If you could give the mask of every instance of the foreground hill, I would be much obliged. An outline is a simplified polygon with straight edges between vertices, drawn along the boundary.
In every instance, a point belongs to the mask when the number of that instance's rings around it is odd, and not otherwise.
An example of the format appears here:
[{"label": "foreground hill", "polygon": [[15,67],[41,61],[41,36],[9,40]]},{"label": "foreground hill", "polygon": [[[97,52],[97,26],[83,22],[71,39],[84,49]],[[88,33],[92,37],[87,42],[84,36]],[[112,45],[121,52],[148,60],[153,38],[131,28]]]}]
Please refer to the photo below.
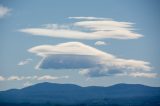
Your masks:
[{"label": "foreground hill", "polygon": [[160,106],[160,87],[151,87],[143,85],[137,84],[117,84],[112,86],[106,87],[92,86],[86,87],[82,87],[72,84],[60,84],[52,83],[44,82],[46,83],[41,83],[21,89],[13,89],[5,91],[0,91],[0,105],[7,106],[22,106],[20,105],[27,106],[42,106],[40,105],[47,106],[52,106],[59,105],[57,106],[66,105],[73,105],[86,106],[84,105],[91,106],[102,106],[131,106],[129,105],[138,106],[144,105],[147,106]]}]

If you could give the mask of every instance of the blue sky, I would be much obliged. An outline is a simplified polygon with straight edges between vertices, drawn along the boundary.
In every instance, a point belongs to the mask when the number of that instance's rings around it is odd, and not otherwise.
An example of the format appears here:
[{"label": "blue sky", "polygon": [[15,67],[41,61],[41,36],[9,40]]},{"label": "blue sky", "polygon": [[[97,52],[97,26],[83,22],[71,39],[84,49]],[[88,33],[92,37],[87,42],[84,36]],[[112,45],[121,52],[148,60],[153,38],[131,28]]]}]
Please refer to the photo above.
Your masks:
[{"label": "blue sky", "polygon": [[[160,2],[157,0],[148,1],[142,0],[118,0],[120,1],[112,0],[104,0],[98,1],[84,0],[76,1],[72,0],[68,1],[56,0],[36,0],[32,1],[12,0],[14,1],[6,0],[1,0],[0,3],[1,8],[0,11],[0,45],[1,49],[0,56],[0,90],[3,90],[13,88],[20,88],[40,82],[46,82],[46,81],[58,83],[72,83],[84,86],[96,85],[105,86],[112,85],[118,83],[138,83],[153,86],[160,86],[159,72],[160,68],[160,56],[159,58],[160,50],[159,46],[160,32],[160,20],[159,6]],[[151,63],[148,65],[141,64],[150,68],[148,72],[146,68],[139,70],[131,65],[123,68],[127,71],[127,75],[121,72],[124,69],[121,69],[114,63],[116,69],[110,69],[111,66],[103,66],[103,68],[98,66],[98,70],[106,70],[101,73],[93,68],[99,61],[95,61],[91,59],[93,57],[80,57],[81,54],[90,56],[95,55],[95,59],[101,57],[107,58],[108,54],[115,56],[114,61],[118,62],[118,59],[124,59],[124,61],[120,62],[125,64],[121,66],[126,66],[129,59]],[[98,28],[106,27],[101,24],[111,22],[110,28],[114,31],[120,30],[131,31],[134,36],[130,37],[131,34],[121,33],[127,35],[124,37],[117,33],[114,39],[112,32],[110,36],[98,39],[96,38],[109,32],[100,33]],[[39,52],[47,57],[43,63],[55,62],[53,64],[47,65],[51,69],[46,69],[42,66],[41,69],[34,69],[44,56],[38,56]],[[55,66],[59,65],[55,59],[64,61],[65,65],[59,66],[64,68],[56,69]],[[81,69],[74,67],[79,67],[84,68],[83,62],[75,60],[76,58],[86,61],[91,64],[86,65],[85,69]],[[86,23],[82,23],[74,25],[77,22],[82,22],[86,21],[93,22],[94,28]],[[57,31],[52,33],[50,37],[47,32],[45,32],[44,29]],[[88,35],[83,37],[79,32],[84,32],[91,35],[87,40]],[[48,52],[52,52],[51,56],[40,50],[39,49],[44,49]],[[72,65],[75,69],[66,69],[67,65],[66,64]],[[40,29],[45,34],[39,35],[36,29]],[[56,54],[61,51],[64,54],[57,54],[55,58],[53,51],[57,50]],[[29,52],[28,50],[34,47],[39,47],[37,51],[34,49]],[[54,37],[60,33],[61,31],[63,37]],[[98,19],[86,19],[89,17],[95,17]],[[108,60],[107,61],[103,59],[100,62],[108,63]],[[74,66],[75,62],[83,64]],[[97,24],[95,21],[100,21],[100,27]],[[70,36],[73,32],[74,30],[79,31]],[[61,47],[57,47],[58,43],[63,45]],[[136,70],[126,70],[130,67]],[[95,45],[97,41],[102,43]],[[109,75],[105,71],[113,73]],[[66,30],[71,32],[67,35]],[[44,47],[40,47],[40,45],[47,45]],[[67,50],[65,45],[69,45]],[[48,50],[48,46],[53,46]],[[73,49],[76,44],[77,48]],[[5,10],[1,7],[9,9]],[[87,50],[91,47],[91,51]],[[133,27],[133,30],[128,29]],[[91,32],[97,32],[98,34],[93,33]],[[139,68],[142,68],[139,66],[135,66]],[[123,25],[129,25],[124,27]],[[135,34],[143,35],[139,36]],[[79,51],[78,53],[73,51]],[[104,51],[104,55],[98,55],[103,54]],[[78,36],[78,38],[74,38]],[[120,23],[125,22],[127,23]],[[66,55],[71,54],[73,55]],[[81,71],[86,70],[88,71]]]}]

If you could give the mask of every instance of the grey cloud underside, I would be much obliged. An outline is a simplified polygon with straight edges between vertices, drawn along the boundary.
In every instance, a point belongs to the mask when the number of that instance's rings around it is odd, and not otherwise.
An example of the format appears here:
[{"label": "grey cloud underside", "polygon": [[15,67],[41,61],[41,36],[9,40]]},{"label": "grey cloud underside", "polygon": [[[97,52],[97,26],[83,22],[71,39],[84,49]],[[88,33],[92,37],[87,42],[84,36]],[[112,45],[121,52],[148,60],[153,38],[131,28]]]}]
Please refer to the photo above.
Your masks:
[{"label": "grey cloud underside", "polygon": [[105,67],[104,69],[103,65],[101,65],[96,67],[85,69],[80,71],[79,73],[88,77],[95,77],[110,76],[114,76],[115,75],[124,73],[125,72],[120,69],[112,68],[110,69]]},{"label": "grey cloud underside", "polygon": [[[123,73],[119,67],[119,69],[115,67],[107,66],[104,65],[106,64],[101,63],[102,59],[101,61],[100,57],[88,55],[82,55],[66,54],[55,54],[53,55],[49,55],[46,57],[44,57],[37,67],[40,69],[82,69],[81,73],[82,72],[82,74],[86,76],[93,77],[107,76],[111,76],[116,74]],[[82,71],[87,71],[84,74]]]},{"label": "grey cloud underside", "polygon": [[86,55],[81,55],[65,54],[57,54],[53,55],[48,55],[48,56],[43,58],[41,63],[40,63],[38,67],[42,69],[78,69],[87,68],[96,67],[99,62],[100,61],[98,57],[94,56]]}]

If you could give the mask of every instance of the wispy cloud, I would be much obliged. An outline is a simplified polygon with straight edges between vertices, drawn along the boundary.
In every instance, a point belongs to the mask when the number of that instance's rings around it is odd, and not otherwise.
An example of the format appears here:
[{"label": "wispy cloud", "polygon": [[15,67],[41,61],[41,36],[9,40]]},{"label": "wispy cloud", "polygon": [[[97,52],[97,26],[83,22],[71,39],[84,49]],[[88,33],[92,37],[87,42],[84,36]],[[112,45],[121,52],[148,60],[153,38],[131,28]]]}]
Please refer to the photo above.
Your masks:
[{"label": "wispy cloud", "polygon": [[31,80],[51,80],[62,79],[66,79],[70,77],[66,75],[67,76],[56,76],[48,75],[44,75],[42,76],[12,76],[6,77],[0,76],[0,81],[14,81],[27,80],[27,81],[29,80],[33,81]]},{"label": "wispy cloud", "polygon": [[86,20],[106,20],[110,18],[106,18],[96,17],[86,17],[82,16],[84,17],[80,16],[82,17],[68,17],[69,19],[73,19]]},{"label": "wispy cloud", "polygon": [[153,78],[157,77],[157,73],[150,73],[138,72],[132,72],[134,73],[130,73],[129,76],[136,77],[142,77]]},{"label": "wispy cloud", "polygon": [[23,80],[24,78],[25,77],[13,76],[9,76],[11,77],[7,78],[7,80]]},{"label": "wispy cloud", "polygon": [[94,45],[98,46],[107,45],[107,43],[103,41],[98,41],[94,43],[96,44]]},{"label": "wispy cloud", "polygon": [[26,87],[32,85],[32,83],[28,81],[24,83],[23,86]]},{"label": "wispy cloud", "polygon": [[36,80],[49,80],[62,79],[66,79],[70,77],[68,76],[58,76],[60,77],[55,76],[45,75],[40,77]]},{"label": "wispy cloud", "polygon": [[7,7],[0,5],[0,18],[2,18],[8,14],[8,13],[12,10]]},{"label": "wispy cloud", "polygon": [[88,21],[83,21],[75,22],[74,25],[77,26],[83,27],[86,28],[93,30],[101,31],[104,30],[109,30],[107,31],[112,30],[133,30],[133,27],[134,23],[128,22],[122,22],[111,20],[90,20]]},{"label": "wispy cloud", "polygon": [[26,59],[22,61],[21,61],[16,65],[20,65],[19,66],[25,65],[32,61],[32,59]]},{"label": "wispy cloud", "polygon": [[67,43],[63,43],[56,45],[43,45],[34,47],[30,49],[29,48],[29,52],[34,53],[42,57],[42,59],[37,66],[37,68],[46,69],[79,69],[81,70],[80,73],[81,74],[91,77],[111,76],[113,75],[125,73],[127,72],[128,73],[138,71],[136,72],[146,71],[150,71],[151,69],[148,62],[143,61],[139,60],[129,59],[125,59],[119,58],[111,54],[107,53],[104,52],[97,49],[81,43],[79,42],[69,42]]},{"label": "wispy cloud", "polygon": [[[20,29],[19,31],[21,32],[28,33],[33,35],[46,36],[58,38],[78,39],[84,39],[88,40],[97,39],[103,39],[107,38],[118,39],[136,39],[144,36],[135,32],[134,33],[133,23],[129,22],[122,22],[118,21],[110,20],[104,18],[88,17],[71,17],[69,18],[80,19],[89,19],[87,20],[83,20],[76,22],[68,24],[61,25],[55,24],[48,25],[47,27],[29,28]],[[55,25],[53,26],[51,28],[51,25]],[[96,20],[91,20],[91,19],[95,19]],[[102,19],[104,20],[101,20]]]}]

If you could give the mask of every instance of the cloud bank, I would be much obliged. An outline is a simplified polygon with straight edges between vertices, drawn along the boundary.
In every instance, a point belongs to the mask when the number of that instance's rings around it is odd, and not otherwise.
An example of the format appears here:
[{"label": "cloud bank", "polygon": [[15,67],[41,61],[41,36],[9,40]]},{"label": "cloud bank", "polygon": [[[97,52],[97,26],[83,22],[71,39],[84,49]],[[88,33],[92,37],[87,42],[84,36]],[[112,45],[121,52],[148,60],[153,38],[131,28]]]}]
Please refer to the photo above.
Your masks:
[{"label": "cloud bank", "polygon": [[[77,69],[81,70],[79,73],[86,76],[90,77],[94,77],[109,76],[118,75],[122,74],[127,73],[127,75],[134,72],[141,72],[145,73],[151,70],[151,68],[149,65],[149,63],[144,61],[131,59],[125,59],[119,58],[111,54],[101,51],[97,49],[84,44],[79,42],[66,42],[68,43],[63,43],[56,45],[42,45],[30,48],[28,51],[42,57],[42,59],[38,64],[36,67],[36,68],[41,69]],[[135,75],[131,75],[131,76],[136,77]],[[148,77],[147,75],[143,75],[143,76]]]},{"label": "cloud bank", "polygon": [[41,27],[35,28],[26,28],[18,30],[21,32],[27,33],[32,35],[45,36],[57,38],[61,38],[76,39],[92,40],[95,39],[104,39],[108,38],[117,39],[136,39],[144,36],[135,32],[133,27],[134,23],[129,22],[125,22],[115,21],[110,19],[94,17],[68,17],[71,19],[79,19],[77,20],[79,21],[68,24],[63,25],[53,24]]},{"label": "cloud bank", "polygon": [[14,81],[27,80],[51,80],[62,79],[66,79],[70,77],[66,75],[67,76],[54,76],[48,75],[44,75],[42,76],[12,76],[6,77],[0,76],[0,81]]}]

